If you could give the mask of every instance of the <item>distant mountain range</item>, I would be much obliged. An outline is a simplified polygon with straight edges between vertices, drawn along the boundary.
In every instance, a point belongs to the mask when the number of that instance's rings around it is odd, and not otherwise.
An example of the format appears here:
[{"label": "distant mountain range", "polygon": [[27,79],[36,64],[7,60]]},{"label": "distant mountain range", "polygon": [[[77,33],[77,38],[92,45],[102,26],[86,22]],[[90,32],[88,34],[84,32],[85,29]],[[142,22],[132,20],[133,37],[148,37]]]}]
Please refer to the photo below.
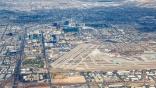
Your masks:
[{"label": "distant mountain range", "polygon": [[98,7],[110,7],[125,6],[123,5],[127,6],[127,5],[143,7],[152,8],[156,8],[156,0],[0,0],[0,9],[3,10],[1,9],[11,10],[28,11],[34,10],[49,9],[54,9],[58,8],[60,9],[73,8],[82,9]]}]

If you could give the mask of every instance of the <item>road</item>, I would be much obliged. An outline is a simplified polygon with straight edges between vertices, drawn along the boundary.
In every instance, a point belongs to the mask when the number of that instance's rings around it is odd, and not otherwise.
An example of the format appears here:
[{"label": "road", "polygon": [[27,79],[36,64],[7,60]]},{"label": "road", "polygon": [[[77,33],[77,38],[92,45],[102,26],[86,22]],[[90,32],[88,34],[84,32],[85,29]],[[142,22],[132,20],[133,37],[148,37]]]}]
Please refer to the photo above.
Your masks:
[{"label": "road", "polygon": [[45,59],[45,63],[48,73],[48,74],[49,82],[48,80],[50,88],[52,88],[51,75],[50,71],[49,66],[48,60],[46,54],[45,42],[44,39],[45,39],[42,31],[42,36],[41,41],[42,39],[41,43],[42,41],[42,48],[43,58]]}]

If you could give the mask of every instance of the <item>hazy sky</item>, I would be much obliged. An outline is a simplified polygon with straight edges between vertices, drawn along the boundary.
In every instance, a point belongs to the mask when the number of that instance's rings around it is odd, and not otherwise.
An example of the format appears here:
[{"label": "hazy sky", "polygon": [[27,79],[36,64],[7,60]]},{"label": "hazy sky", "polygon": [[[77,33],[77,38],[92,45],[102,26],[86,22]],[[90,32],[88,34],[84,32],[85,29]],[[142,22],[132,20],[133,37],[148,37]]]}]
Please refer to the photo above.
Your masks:
[{"label": "hazy sky", "polygon": [[[14,10],[27,11],[33,10],[48,9],[58,8],[62,9],[69,8],[77,8],[81,9],[97,7],[103,6],[104,7],[112,7],[126,5],[124,6],[129,5],[133,5],[143,7],[152,8],[156,8],[156,0],[0,0],[0,9]],[[100,1],[101,2],[96,2],[96,1]]]}]

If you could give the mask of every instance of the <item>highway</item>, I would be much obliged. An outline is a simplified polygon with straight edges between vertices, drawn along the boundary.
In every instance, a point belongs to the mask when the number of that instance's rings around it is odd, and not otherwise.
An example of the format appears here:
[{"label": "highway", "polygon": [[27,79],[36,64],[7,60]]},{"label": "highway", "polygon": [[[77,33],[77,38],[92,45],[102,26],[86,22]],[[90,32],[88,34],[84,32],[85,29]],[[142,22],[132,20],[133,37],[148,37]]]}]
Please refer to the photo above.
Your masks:
[{"label": "highway", "polygon": [[13,85],[12,88],[17,88],[18,86],[18,84],[20,76],[21,65],[24,58],[24,52],[25,44],[26,40],[25,40],[27,32],[27,30],[25,27],[23,34],[21,38],[22,40],[21,41],[20,48],[20,52],[18,57],[17,60],[15,68],[14,73]]}]

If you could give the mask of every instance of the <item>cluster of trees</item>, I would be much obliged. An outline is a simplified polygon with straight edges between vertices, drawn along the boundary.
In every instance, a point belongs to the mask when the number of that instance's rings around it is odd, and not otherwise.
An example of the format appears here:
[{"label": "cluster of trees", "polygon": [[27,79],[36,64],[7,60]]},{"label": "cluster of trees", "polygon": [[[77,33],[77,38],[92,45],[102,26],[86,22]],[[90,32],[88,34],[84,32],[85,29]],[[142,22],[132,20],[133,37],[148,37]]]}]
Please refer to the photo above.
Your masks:
[{"label": "cluster of trees", "polygon": [[23,63],[24,65],[34,67],[43,68],[44,66],[44,61],[40,58],[42,57],[37,56],[39,57],[37,57],[34,59],[26,59]]}]

